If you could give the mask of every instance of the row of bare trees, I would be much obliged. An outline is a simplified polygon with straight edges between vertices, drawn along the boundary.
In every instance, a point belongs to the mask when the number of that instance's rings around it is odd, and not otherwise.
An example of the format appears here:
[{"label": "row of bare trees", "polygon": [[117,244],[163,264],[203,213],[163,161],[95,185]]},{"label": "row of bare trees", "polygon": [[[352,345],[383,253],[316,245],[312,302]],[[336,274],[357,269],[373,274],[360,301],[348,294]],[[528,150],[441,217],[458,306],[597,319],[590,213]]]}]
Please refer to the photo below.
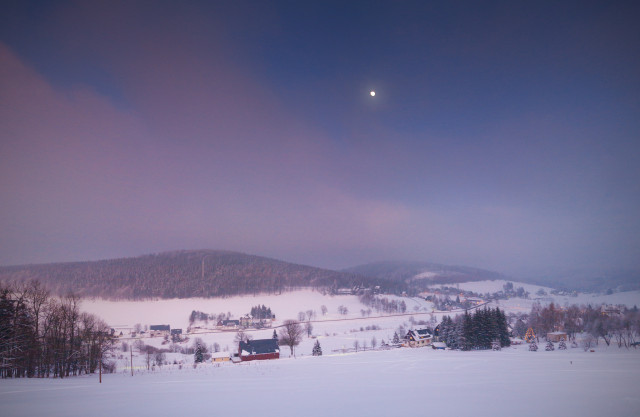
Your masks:
[{"label": "row of bare trees", "polygon": [[112,369],[112,364],[104,362],[108,352],[113,348],[114,341],[109,328],[105,323],[94,315],[80,311],[80,298],[72,294],[62,298],[54,298],[37,280],[26,283],[12,284],[0,283],[0,378],[21,377],[62,377],[96,372],[102,364],[107,369]]},{"label": "row of bare trees", "polygon": [[613,343],[620,347],[629,347],[640,339],[640,312],[637,307],[631,308],[621,307],[612,312],[604,312],[601,306],[594,307],[590,305],[586,306],[571,305],[564,307],[560,307],[552,303],[544,307],[536,303],[529,314],[521,316],[517,319],[513,328],[517,336],[523,337],[527,328],[531,327],[538,336],[543,336],[555,330],[561,329],[565,331],[569,339],[574,340],[577,333],[584,333],[589,335],[596,345],[601,338],[607,345]]}]

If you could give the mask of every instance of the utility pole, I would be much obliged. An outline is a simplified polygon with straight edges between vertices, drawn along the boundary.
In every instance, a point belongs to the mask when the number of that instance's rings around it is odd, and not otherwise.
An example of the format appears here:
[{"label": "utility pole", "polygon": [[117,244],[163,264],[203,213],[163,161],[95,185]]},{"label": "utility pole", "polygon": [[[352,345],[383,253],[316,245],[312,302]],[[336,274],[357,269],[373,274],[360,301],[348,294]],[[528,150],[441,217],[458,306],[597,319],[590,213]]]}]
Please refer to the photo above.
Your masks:
[{"label": "utility pole", "polygon": [[130,351],[131,363],[130,361],[131,367],[131,376],[133,376],[133,363],[132,356],[133,342],[130,346]]},{"label": "utility pole", "polygon": [[102,355],[103,357],[102,348],[102,341],[100,338],[99,351],[100,355],[99,362],[99,383],[103,382],[102,381],[102,377],[101,379],[102,373]]}]

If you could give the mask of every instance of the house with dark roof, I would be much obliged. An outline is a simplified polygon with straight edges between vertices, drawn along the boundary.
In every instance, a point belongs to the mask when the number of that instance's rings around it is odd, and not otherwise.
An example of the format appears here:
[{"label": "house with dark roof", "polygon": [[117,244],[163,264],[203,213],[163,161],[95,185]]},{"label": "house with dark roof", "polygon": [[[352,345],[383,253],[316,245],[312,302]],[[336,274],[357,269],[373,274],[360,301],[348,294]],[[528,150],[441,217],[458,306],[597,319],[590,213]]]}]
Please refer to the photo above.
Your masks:
[{"label": "house with dark roof", "polygon": [[239,342],[238,356],[241,361],[263,360],[270,359],[279,359],[279,348],[277,340],[271,338],[269,339],[264,339],[244,341]]},{"label": "house with dark roof", "polygon": [[150,336],[153,337],[169,335],[170,333],[170,325],[151,325],[149,331],[150,329]]},{"label": "house with dark roof", "polygon": [[429,329],[425,328],[420,329],[410,330],[405,337],[406,344],[411,347],[420,347],[429,345],[432,343],[433,337]]},{"label": "house with dark roof", "polygon": [[217,322],[217,327],[222,328],[231,329],[235,329],[240,327],[240,321],[238,320],[221,320]]}]

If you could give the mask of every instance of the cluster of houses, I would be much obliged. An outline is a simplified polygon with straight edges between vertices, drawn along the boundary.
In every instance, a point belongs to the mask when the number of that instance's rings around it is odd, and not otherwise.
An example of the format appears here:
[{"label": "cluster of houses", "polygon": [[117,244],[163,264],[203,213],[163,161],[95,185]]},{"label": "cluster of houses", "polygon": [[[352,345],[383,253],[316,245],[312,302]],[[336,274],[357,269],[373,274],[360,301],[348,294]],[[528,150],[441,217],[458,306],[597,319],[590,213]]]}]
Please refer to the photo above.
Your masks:
[{"label": "cluster of houses", "polygon": [[266,319],[262,318],[254,318],[248,315],[246,315],[236,320],[232,319],[224,320],[219,320],[216,325],[216,328],[222,330],[233,330],[241,328],[260,328],[271,327],[273,322],[276,319],[274,314],[271,318]]}]

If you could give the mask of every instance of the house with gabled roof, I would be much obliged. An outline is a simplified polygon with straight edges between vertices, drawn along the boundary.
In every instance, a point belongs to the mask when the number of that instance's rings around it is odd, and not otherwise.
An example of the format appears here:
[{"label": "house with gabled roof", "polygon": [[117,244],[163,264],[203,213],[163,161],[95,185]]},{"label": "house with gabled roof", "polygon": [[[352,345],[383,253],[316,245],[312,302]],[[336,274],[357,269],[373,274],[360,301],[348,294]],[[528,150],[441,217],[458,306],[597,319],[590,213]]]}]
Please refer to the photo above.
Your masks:
[{"label": "house with gabled roof", "polygon": [[153,337],[169,335],[171,330],[169,325],[151,325],[149,329],[150,331],[150,336]]},{"label": "house with gabled roof", "polygon": [[433,336],[430,330],[426,328],[419,329],[409,330],[405,337],[406,343],[409,347],[418,347],[427,346],[431,344],[433,340]]},{"label": "house with gabled roof", "polygon": [[220,328],[232,329],[236,329],[240,327],[240,321],[238,320],[221,320],[217,322],[217,327]]},{"label": "house with gabled roof", "polygon": [[279,348],[277,339],[269,338],[271,339],[263,339],[244,341],[239,342],[238,356],[241,361],[263,360],[270,359],[279,359]]}]

